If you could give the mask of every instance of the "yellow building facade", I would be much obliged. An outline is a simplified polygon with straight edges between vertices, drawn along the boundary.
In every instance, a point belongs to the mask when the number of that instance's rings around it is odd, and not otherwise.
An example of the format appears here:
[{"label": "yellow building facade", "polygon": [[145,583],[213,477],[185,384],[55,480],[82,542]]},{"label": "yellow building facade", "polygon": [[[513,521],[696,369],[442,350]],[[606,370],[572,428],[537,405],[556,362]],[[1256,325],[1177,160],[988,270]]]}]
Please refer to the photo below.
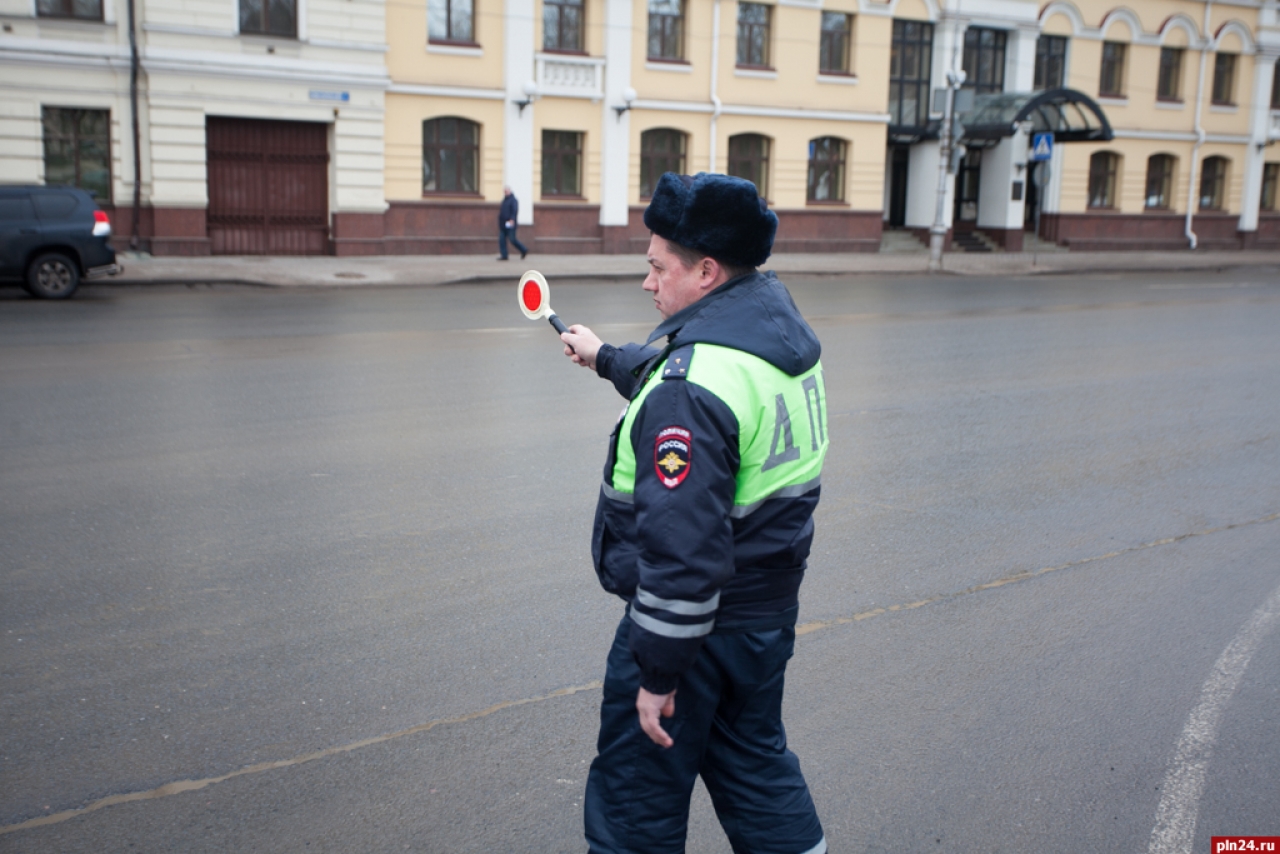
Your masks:
[{"label": "yellow building facade", "polygon": [[[648,238],[640,216],[660,172],[717,171],[749,177],[779,215],[778,251],[877,251],[885,228],[926,236],[941,226],[950,236],[976,231],[992,243],[1017,250],[1038,225],[1041,238],[1079,249],[1280,246],[1275,184],[1280,152],[1280,102],[1275,83],[1280,31],[1275,0],[1150,0],[1120,7],[1111,0],[939,2],[935,0],[781,0],[759,3],[706,0],[424,0],[387,4],[386,213],[369,251],[483,253],[496,249],[497,207],[509,185],[520,202],[521,237],[537,252],[641,252]],[[1047,106],[1103,117],[1088,140],[1028,117],[984,138],[967,137],[965,127],[993,97],[1065,91]],[[957,84],[958,145],[944,149],[942,121],[949,79]],[[1046,131],[1051,152],[1033,149]]]}]

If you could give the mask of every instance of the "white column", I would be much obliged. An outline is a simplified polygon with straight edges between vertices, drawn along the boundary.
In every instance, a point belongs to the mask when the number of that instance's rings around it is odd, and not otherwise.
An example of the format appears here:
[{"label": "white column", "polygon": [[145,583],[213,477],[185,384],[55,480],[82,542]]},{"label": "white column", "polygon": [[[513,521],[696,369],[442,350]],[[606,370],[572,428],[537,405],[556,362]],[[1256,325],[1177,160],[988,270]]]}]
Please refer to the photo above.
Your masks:
[{"label": "white column", "polygon": [[[1027,135],[1020,129],[1011,137],[1004,139],[997,145],[984,151],[981,168],[977,225],[982,228],[1015,230],[1023,228],[1027,153]],[[1015,180],[1024,182],[1022,197],[1018,201],[1013,200],[1012,185]]]},{"label": "white column", "polygon": [[1061,193],[1065,159],[1064,144],[1054,144],[1052,151],[1052,156],[1047,165],[1049,169],[1049,177],[1047,186],[1043,190],[1043,195],[1041,206],[1041,213],[1061,213]]},{"label": "white column", "polygon": [[625,105],[624,91],[630,88],[632,18],[633,6],[630,0],[607,0],[605,39],[605,66],[604,75],[605,95],[602,106],[602,145],[600,226],[625,226],[628,222],[629,159],[630,147],[630,110],[620,114],[613,108]]},{"label": "white column", "polygon": [[[932,227],[936,217],[939,173],[938,163],[941,152],[941,142],[919,143],[912,147],[910,181],[927,188],[927,202],[915,193],[909,182],[908,224],[915,226],[913,215],[923,207],[928,207],[923,223],[924,227]],[[935,26],[931,92],[948,88],[948,71],[962,71],[964,35],[969,25],[968,19],[954,17],[952,13],[945,10]],[[952,227],[954,216],[955,172],[947,171],[944,181],[943,225],[948,229]],[[952,153],[960,141],[952,140]],[[917,170],[917,164],[929,166],[923,170]]]},{"label": "white column", "polygon": [[535,81],[534,55],[535,49],[534,0],[506,0],[504,28],[504,83],[506,94],[503,143],[503,182],[511,187],[520,204],[518,225],[533,225],[534,181],[534,105],[530,104],[521,110],[514,102],[526,100],[525,85]]},{"label": "white column", "polygon": [[1245,158],[1241,214],[1238,225],[1238,232],[1257,231],[1261,198],[1262,180],[1270,120],[1270,99],[1272,82],[1277,55],[1258,53],[1255,57],[1253,95],[1250,107],[1250,139]]},{"label": "white column", "polygon": [[1032,92],[1034,84],[1035,58],[1039,31],[1037,23],[1020,24],[1012,34],[1010,49],[1006,61],[1005,92]]}]

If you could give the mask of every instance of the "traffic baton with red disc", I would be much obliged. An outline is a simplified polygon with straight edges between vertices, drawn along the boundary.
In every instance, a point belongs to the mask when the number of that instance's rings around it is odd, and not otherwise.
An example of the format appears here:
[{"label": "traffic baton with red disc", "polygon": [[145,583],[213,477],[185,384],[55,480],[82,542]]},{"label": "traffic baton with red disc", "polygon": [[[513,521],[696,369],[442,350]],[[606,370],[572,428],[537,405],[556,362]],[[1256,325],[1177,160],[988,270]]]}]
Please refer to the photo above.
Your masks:
[{"label": "traffic baton with red disc", "polygon": [[518,301],[521,309],[527,318],[535,320],[545,317],[558,333],[564,333],[569,330],[552,309],[549,300],[549,289],[545,277],[537,270],[529,270],[521,276],[518,287]]}]

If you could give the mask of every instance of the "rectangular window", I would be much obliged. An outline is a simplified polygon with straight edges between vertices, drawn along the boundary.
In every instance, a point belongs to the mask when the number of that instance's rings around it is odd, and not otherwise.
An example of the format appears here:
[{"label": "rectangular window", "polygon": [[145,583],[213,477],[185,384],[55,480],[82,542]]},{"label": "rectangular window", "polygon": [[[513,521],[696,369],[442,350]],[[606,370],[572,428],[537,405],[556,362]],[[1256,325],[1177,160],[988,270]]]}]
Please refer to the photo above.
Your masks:
[{"label": "rectangular window", "polygon": [[100,203],[111,202],[110,116],[108,110],[97,110],[44,107],[42,113],[45,183],[51,185],[68,185],[81,188],[93,194]]},{"label": "rectangular window", "polygon": [[933,24],[906,20],[893,20],[889,90],[890,126],[905,129],[922,127],[927,125],[931,74]]},{"label": "rectangular window", "polygon": [[474,27],[473,0],[428,0],[428,31],[429,41],[435,42],[475,44]]},{"label": "rectangular window", "polygon": [[240,33],[296,38],[296,0],[239,0]]},{"label": "rectangular window", "polygon": [[1123,97],[1125,61],[1127,44],[1118,42],[1104,42],[1103,47],[1100,71],[1099,95],[1111,97]]},{"label": "rectangular window", "polygon": [[648,59],[668,61],[684,61],[684,17],[683,0],[648,0]]},{"label": "rectangular window", "polygon": [[1277,186],[1280,181],[1280,163],[1264,163],[1263,183],[1261,203],[1261,209],[1267,211],[1277,211]]},{"label": "rectangular window", "polygon": [[727,174],[751,181],[756,187],[761,198],[767,198],[769,190],[768,185],[770,142],[768,138],[758,134],[742,134],[728,138],[728,155]]},{"label": "rectangular window", "polygon": [[1212,97],[1212,103],[1220,105],[1234,105],[1234,85],[1236,62],[1236,55],[1228,53],[1216,53],[1215,58]]},{"label": "rectangular window", "polygon": [[103,20],[102,0],[37,0],[37,17],[64,18],[99,21]]},{"label": "rectangular window", "polygon": [[852,16],[843,13],[823,12],[821,18],[819,69],[822,73],[837,74],[848,74],[851,70],[850,53],[852,25]]},{"label": "rectangular window", "polygon": [[584,8],[582,0],[544,0],[543,13],[543,50],[565,52],[584,52]]},{"label": "rectangular window", "polygon": [[582,146],[583,134],[576,132],[543,130],[542,135],[542,176],[541,189],[543,197],[582,197],[581,175],[583,156]]},{"label": "rectangular window", "polygon": [[812,139],[809,144],[809,155],[807,189],[807,202],[843,202],[845,195],[844,191],[846,154],[846,143],[842,140],[831,137]]},{"label": "rectangular window", "polygon": [[738,4],[736,61],[738,66],[765,68],[770,67],[770,30],[772,7],[757,3],[741,2]]},{"label": "rectangular window", "polygon": [[1067,37],[1042,35],[1037,40],[1033,90],[1038,91],[1060,88],[1064,86]]},{"label": "rectangular window", "polygon": [[1271,109],[1276,110],[1280,110],[1280,61],[1277,61],[1273,75],[1271,98]]},{"label": "rectangular window", "polygon": [[1171,155],[1153,155],[1148,161],[1145,207],[1149,209],[1166,210],[1171,207],[1172,183],[1176,160]]},{"label": "rectangular window", "polygon": [[1003,91],[1005,67],[1007,33],[1002,30],[971,27],[965,31],[963,62],[963,68],[966,73],[965,88],[973,89],[976,94],[998,93]]},{"label": "rectangular window", "polygon": [[1088,208],[1114,209],[1116,197],[1116,184],[1119,156],[1109,152],[1099,152],[1091,155],[1088,194]]},{"label": "rectangular window", "polygon": [[1157,95],[1158,100],[1181,102],[1181,93],[1182,62],[1184,51],[1180,48],[1161,48],[1158,78]]},{"label": "rectangular window", "polygon": [[1219,211],[1224,209],[1227,162],[1225,158],[1217,156],[1207,158],[1203,161],[1200,188],[1200,201],[1199,206],[1202,211]]}]

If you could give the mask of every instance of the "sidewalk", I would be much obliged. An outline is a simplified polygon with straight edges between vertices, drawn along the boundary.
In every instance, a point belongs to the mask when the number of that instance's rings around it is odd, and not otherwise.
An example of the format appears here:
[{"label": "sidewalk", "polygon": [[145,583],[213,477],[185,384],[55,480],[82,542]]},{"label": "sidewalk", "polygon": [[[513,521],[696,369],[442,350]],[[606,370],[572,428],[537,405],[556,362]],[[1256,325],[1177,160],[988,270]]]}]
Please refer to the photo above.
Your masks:
[{"label": "sidewalk", "polygon": [[[191,258],[161,257],[120,253],[124,273],[114,278],[97,280],[93,284],[236,284],[277,287],[425,286],[493,282],[514,282],[527,269],[538,269],[550,279],[640,279],[648,272],[644,255],[532,255],[525,260],[497,261],[494,256],[263,257],[259,256],[226,256]],[[943,273],[962,275],[1011,275],[1147,271],[1174,271],[1252,267],[1280,267],[1280,251],[1103,252],[1059,252],[982,254],[948,253],[943,257]],[[920,274],[928,272],[928,252],[897,253],[773,254],[762,268],[784,275]]]}]

